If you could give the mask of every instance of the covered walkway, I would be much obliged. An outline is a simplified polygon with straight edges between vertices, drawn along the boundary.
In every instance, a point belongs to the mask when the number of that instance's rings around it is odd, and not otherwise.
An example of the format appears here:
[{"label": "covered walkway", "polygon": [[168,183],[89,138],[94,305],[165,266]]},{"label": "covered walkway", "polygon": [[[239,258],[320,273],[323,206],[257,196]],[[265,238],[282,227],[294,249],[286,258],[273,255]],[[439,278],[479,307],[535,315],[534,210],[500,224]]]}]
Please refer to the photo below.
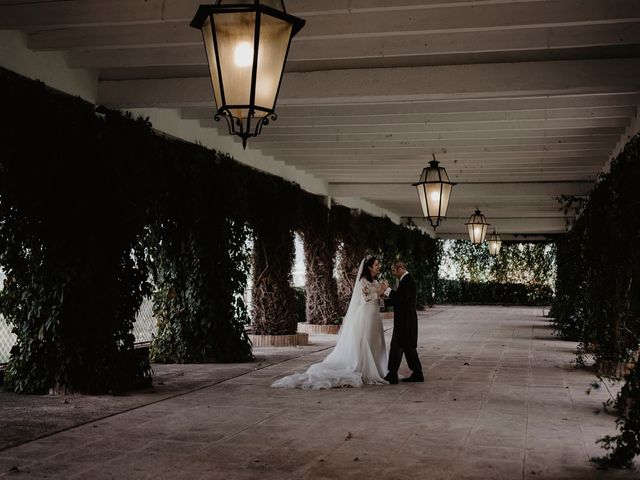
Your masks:
[{"label": "covered walkway", "polygon": [[[639,478],[636,471],[598,471],[588,459],[603,452],[594,441],[606,434],[614,434],[614,418],[600,410],[609,393],[606,388],[590,389],[594,373],[573,367],[575,344],[553,338],[542,308],[521,307],[437,307],[421,314],[419,350],[427,375],[426,383],[323,391],[285,391],[268,388],[271,382],[282,375],[301,370],[325,356],[334,340],[331,336],[312,336],[313,346],[294,349],[257,349],[255,363],[232,365],[155,365],[155,389],[119,397],[26,397],[0,392],[4,412],[0,432],[0,475],[9,478],[121,478],[250,479],[318,478],[541,479]],[[390,336],[390,321],[384,321]]]}]

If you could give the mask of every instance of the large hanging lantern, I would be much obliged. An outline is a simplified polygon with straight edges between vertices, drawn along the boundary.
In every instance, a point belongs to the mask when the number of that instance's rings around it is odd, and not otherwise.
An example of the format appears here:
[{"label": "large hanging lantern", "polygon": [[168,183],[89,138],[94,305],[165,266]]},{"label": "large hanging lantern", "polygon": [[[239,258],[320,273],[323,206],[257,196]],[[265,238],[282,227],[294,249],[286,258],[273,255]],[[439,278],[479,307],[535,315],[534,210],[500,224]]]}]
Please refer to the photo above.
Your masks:
[{"label": "large hanging lantern", "polygon": [[476,209],[475,213],[471,216],[469,220],[466,224],[468,227],[469,234],[471,242],[475,244],[480,244],[484,242],[489,224],[486,220],[485,216],[481,213],[479,209]]},{"label": "large hanging lantern", "polygon": [[419,182],[415,184],[422,209],[423,215],[427,219],[434,229],[439,226],[446,216],[451,193],[454,183],[450,182],[447,172],[444,167],[439,167],[439,163],[434,156],[432,161],[429,162],[429,166],[423,169]]},{"label": "large hanging lantern", "polygon": [[501,247],[501,239],[494,229],[493,233],[489,236],[488,243],[489,251],[490,255],[495,256],[499,255]]},{"label": "large hanging lantern", "polygon": [[304,20],[287,14],[282,0],[217,0],[215,5],[204,5],[199,7],[190,26],[201,30],[206,50],[217,111],[214,119],[226,118],[230,133],[241,137],[245,149],[247,138],[259,135],[263,126],[278,118],[274,111],[291,39],[298,33],[305,24]]}]

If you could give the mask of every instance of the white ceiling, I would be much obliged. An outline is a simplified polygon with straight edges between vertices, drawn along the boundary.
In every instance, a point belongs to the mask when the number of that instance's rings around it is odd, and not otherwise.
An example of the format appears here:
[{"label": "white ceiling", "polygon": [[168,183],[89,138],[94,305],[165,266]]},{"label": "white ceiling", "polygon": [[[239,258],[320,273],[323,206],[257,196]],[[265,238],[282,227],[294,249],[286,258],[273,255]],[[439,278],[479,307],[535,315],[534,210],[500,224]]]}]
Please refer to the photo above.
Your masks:
[{"label": "white ceiling", "polygon": [[[637,118],[640,101],[640,7],[637,0],[448,0],[285,0],[288,11],[307,19],[307,25],[293,42],[277,109],[279,119],[264,128],[262,136],[248,141],[250,146],[327,181],[333,197],[358,196],[404,217],[421,216],[413,184],[432,154],[446,167],[455,186],[448,219],[437,232],[446,238],[464,235],[464,223],[478,206],[502,234],[551,234],[566,231],[566,219],[554,197],[563,194],[586,195],[617,145]],[[178,108],[184,119],[200,119],[203,127],[227,129],[213,121],[212,95],[200,33],[188,26],[201,0],[0,0],[0,27],[27,31],[29,49],[67,51],[70,66],[99,71],[99,103],[121,108]]]}]

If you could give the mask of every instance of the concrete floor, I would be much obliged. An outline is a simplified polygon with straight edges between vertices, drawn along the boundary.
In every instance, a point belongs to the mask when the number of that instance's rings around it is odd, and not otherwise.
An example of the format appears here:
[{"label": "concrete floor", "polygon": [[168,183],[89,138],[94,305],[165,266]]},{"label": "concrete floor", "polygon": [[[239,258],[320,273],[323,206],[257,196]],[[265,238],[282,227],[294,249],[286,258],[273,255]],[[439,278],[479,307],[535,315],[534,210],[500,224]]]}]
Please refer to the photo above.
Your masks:
[{"label": "concrete floor", "polygon": [[438,307],[420,315],[420,352],[427,379],[424,384],[406,384],[323,391],[276,390],[268,387],[279,376],[302,370],[326,355],[335,337],[312,336],[313,346],[296,349],[258,349],[256,363],[237,365],[198,365],[156,366],[156,386],[151,390],[121,397],[26,397],[0,392],[0,476],[8,478],[101,478],[270,479],[364,479],[579,479],[640,478],[638,471],[600,471],[588,459],[603,452],[594,442],[603,435],[615,433],[614,417],[604,413],[596,414],[609,394],[606,388],[589,389],[594,374],[572,367],[574,344],[554,338],[540,308],[505,307]]}]

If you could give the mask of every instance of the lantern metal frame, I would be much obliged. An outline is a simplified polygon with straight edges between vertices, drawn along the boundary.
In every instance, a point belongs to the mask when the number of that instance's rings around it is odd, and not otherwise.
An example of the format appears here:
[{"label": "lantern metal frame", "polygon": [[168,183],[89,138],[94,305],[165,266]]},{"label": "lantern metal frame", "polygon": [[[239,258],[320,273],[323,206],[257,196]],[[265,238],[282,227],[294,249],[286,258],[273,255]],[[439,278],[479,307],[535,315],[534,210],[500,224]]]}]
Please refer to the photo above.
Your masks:
[{"label": "lantern metal frame", "polygon": [[502,241],[500,237],[497,233],[495,229],[490,235],[488,241],[487,240],[490,255],[495,256],[499,255],[501,249]]},{"label": "lantern metal frame", "polygon": [[[486,218],[479,209],[476,209],[474,214],[472,214],[469,220],[466,224],[468,227],[469,235],[470,239],[473,244],[481,244],[484,242],[488,228],[490,225],[486,220]],[[476,237],[476,225],[480,225],[481,231],[479,240]]]},{"label": "lantern metal frame", "polygon": [[[206,40],[203,29],[206,20],[210,19],[213,36],[213,48],[216,63],[215,68],[218,77],[221,105],[216,105],[215,121],[220,121],[223,117],[227,122],[230,134],[239,136],[242,140],[243,148],[246,148],[247,140],[260,134],[264,126],[277,119],[275,108],[292,39],[305,25],[305,20],[287,13],[283,1],[278,2],[282,5],[282,10],[260,3],[264,0],[255,0],[250,4],[222,4],[222,0],[216,0],[215,5],[200,5],[189,26],[201,30],[206,45]],[[252,64],[250,100],[248,105],[227,104],[226,99],[217,38],[215,32],[215,15],[227,13],[255,13],[255,28],[253,38],[253,60]],[[267,108],[255,105],[257,75],[261,17],[265,14],[290,23],[292,28],[285,53],[272,108]],[[248,115],[245,126],[244,118],[233,116],[232,109],[248,109]],[[216,102],[214,79],[212,78],[212,87],[214,91],[214,102]],[[259,117],[254,116],[256,111],[264,113]],[[207,54],[207,62],[212,61]],[[211,73],[213,68],[209,65]],[[255,120],[253,126],[251,120]]]},{"label": "lantern metal frame", "polygon": [[[434,230],[445,220],[452,190],[456,183],[450,181],[445,168],[440,166],[433,154],[433,160],[429,162],[429,165],[422,170],[419,182],[412,184],[417,190],[424,218],[427,218]],[[439,191],[438,208],[437,215],[431,213],[429,207],[429,202],[427,192],[427,185],[439,183],[440,187]],[[444,185],[450,185],[449,195],[444,209],[442,203]],[[437,181],[428,181],[429,175],[429,171],[437,170]],[[424,196],[424,205],[421,194],[420,188]]]}]

